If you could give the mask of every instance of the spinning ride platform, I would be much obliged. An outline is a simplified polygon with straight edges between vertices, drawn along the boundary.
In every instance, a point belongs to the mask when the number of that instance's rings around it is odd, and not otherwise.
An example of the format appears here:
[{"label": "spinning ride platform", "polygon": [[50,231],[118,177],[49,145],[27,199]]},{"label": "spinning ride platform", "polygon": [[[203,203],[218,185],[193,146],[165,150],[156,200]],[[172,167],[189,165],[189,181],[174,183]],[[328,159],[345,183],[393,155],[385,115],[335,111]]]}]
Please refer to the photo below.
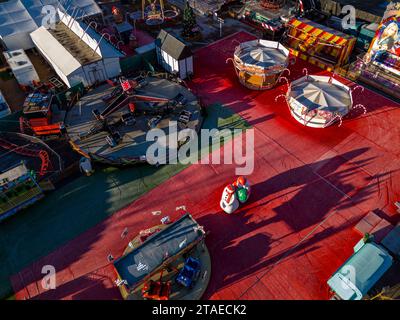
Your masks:
[{"label": "spinning ride platform", "polygon": [[353,104],[352,92],[349,87],[331,77],[325,76],[321,76],[307,75],[291,83],[287,92],[286,99],[290,109],[291,114],[297,121],[306,126],[317,128],[324,128],[329,126],[337,121],[339,121],[351,111]]},{"label": "spinning ride platform", "polygon": [[[147,162],[146,157],[147,148],[155,142],[146,140],[146,133],[152,129],[162,129],[165,133],[166,138],[156,142],[162,145],[168,152],[181,146],[185,141],[178,141],[178,146],[171,147],[167,142],[170,134],[169,130],[170,122],[176,121],[178,133],[182,130],[187,129],[200,130],[203,120],[200,103],[195,95],[183,86],[173,81],[155,77],[147,77],[141,79],[141,85],[135,88],[133,95],[125,95],[120,86],[114,87],[108,84],[103,85],[91,91],[85,96],[67,113],[65,121],[67,134],[74,149],[85,157],[90,157],[92,160],[112,165],[126,165]],[[132,104],[135,110],[131,112]]]},{"label": "spinning ride platform", "polygon": [[289,50],[278,42],[262,40],[255,40],[242,43],[235,49],[234,57],[233,61],[237,75],[241,84],[250,89],[255,90],[264,90],[273,88],[282,74],[287,68],[290,63]]}]

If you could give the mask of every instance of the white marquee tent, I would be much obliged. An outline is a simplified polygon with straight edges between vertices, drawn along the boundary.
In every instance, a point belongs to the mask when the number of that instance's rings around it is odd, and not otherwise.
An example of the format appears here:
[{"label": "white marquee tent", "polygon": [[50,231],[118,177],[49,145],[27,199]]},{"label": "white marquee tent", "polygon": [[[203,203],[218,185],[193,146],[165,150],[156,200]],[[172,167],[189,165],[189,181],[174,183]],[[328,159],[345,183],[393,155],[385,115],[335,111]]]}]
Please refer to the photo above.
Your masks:
[{"label": "white marquee tent", "polygon": [[9,50],[13,50],[22,49],[26,50],[35,47],[30,37],[30,33],[42,26],[42,21],[46,13],[42,13],[43,6],[51,5],[69,13],[77,18],[102,14],[101,10],[94,0],[11,0],[0,3],[0,38],[3,44]]},{"label": "white marquee tent", "polygon": [[72,18],[68,14],[62,15],[60,12],[61,20],[57,26],[55,32],[42,27],[31,33],[31,37],[37,49],[53,68],[66,85],[70,87],[80,82],[87,86],[91,85],[97,81],[101,82],[119,75],[121,71],[119,61],[124,55],[121,53],[92,29],[88,29],[86,24],[77,20],[73,23],[69,23]]},{"label": "white marquee tent", "polygon": [[73,14],[73,8],[78,8],[81,10],[76,11],[76,16],[74,15],[75,17],[80,18],[82,13],[86,16],[92,16],[102,14],[102,10],[100,8],[94,0],[60,0],[60,2],[65,9],[67,9],[68,14]]},{"label": "white marquee tent", "polygon": [[20,0],[11,0],[11,1],[0,3],[0,38],[9,50],[26,49],[32,48],[34,46],[29,34],[38,28],[37,25]]}]

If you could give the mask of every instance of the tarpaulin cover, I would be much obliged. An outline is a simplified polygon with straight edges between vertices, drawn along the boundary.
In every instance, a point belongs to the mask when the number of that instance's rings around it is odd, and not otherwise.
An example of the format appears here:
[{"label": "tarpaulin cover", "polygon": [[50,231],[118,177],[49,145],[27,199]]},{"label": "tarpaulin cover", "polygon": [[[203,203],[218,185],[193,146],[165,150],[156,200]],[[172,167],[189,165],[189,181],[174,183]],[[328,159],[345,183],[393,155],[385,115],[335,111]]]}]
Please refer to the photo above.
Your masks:
[{"label": "tarpaulin cover", "polygon": [[162,265],[165,260],[177,255],[189,246],[203,237],[204,233],[200,230],[197,222],[188,214],[187,214],[169,226],[148,239],[141,245],[125,256],[117,260],[114,265],[118,273],[122,279],[127,281],[128,286],[132,287],[140,282],[148,275]]},{"label": "tarpaulin cover", "polygon": [[373,243],[367,243],[358,251],[350,257],[328,281],[329,286],[344,300],[361,300],[389,268],[392,264],[392,257],[381,247]]}]

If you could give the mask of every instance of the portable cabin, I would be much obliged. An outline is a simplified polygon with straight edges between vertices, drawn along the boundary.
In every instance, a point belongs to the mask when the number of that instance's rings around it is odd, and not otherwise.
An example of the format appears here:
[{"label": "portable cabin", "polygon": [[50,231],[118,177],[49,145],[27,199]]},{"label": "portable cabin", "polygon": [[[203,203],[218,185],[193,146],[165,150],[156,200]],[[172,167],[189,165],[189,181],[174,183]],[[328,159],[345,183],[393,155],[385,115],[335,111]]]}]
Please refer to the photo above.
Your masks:
[{"label": "portable cabin", "polygon": [[158,63],[168,72],[172,73],[176,73],[182,79],[186,79],[188,76],[193,75],[193,54],[190,48],[184,43],[166,31],[162,29],[158,35],[155,41],[157,58]]},{"label": "portable cabin", "polygon": [[290,49],[291,54],[329,71],[332,71],[347,64],[356,42],[356,38],[352,36],[325,26],[316,23],[304,18],[293,18],[288,24],[286,44]]},{"label": "portable cabin", "polygon": [[360,300],[366,295],[393,264],[393,259],[389,253],[381,246],[372,242],[364,244],[360,242],[362,246],[358,246],[357,250],[334,274],[327,282],[332,291],[334,292],[337,297],[343,300]]},{"label": "portable cabin", "polygon": [[20,50],[7,51],[3,53],[5,57],[7,62],[11,69],[17,81],[21,85],[27,86],[32,85],[32,81],[40,81],[39,77],[34,67],[29,58],[23,50],[19,49]]}]

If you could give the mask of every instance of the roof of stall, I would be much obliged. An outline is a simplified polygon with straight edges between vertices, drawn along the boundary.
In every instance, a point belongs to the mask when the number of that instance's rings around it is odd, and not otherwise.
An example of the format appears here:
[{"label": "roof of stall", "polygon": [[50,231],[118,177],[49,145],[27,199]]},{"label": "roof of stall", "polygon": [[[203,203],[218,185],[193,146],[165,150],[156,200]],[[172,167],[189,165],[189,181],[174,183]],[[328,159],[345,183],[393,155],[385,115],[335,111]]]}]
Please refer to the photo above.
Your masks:
[{"label": "roof of stall", "polygon": [[325,76],[305,76],[291,83],[291,90],[289,95],[299,103],[306,107],[310,111],[315,110],[319,110],[331,112],[347,113],[352,106],[351,89],[335,79]]},{"label": "roof of stall", "polygon": [[[77,7],[81,9],[85,14],[87,16],[102,14],[102,11],[98,4],[93,0],[67,0],[63,2],[63,4],[64,8],[68,8],[71,3],[71,7]],[[77,15],[80,16],[80,14]]]},{"label": "roof of stall", "polygon": [[57,66],[61,72],[65,75],[69,75],[76,70],[81,67],[80,63],[48,30],[44,27],[41,27],[35,31],[31,33],[31,37],[34,42],[38,48],[46,54],[51,63]]},{"label": "roof of stall", "polygon": [[2,186],[10,182],[14,181],[28,173],[28,170],[24,162],[20,162],[19,164],[14,165],[3,172],[0,173],[0,186]]},{"label": "roof of stall", "polygon": [[155,41],[156,45],[175,59],[178,60],[184,59],[193,55],[191,49],[184,43],[166,31],[162,29],[158,35]]},{"label": "roof of stall", "polygon": [[[43,8],[48,5],[59,8],[63,11],[66,11],[70,14],[80,18],[80,17],[96,15],[102,13],[102,11],[94,0],[8,0],[10,1],[0,2],[0,37],[4,38],[8,36],[16,35],[20,34],[25,36],[39,28],[45,21],[43,20],[48,13],[48,10],[42,13]],[[20,47],[24,47],[22,43]],[[76,10],[77,7],[81,10]]]},{"label": "roof of stall", "polygon": [[346,34],[342,32],[326,26],[317,23],[313,21],[309,20],[305,18],[294,18],[288,22],[288,26],[291,28],[295,28],[301,30],[305,33],[309,34],[317,38],[319,38],[328,43],[334,43],[335,45],[342,46],[346,45],[348,41],[351,41],[355,39],[353,36]]}]

